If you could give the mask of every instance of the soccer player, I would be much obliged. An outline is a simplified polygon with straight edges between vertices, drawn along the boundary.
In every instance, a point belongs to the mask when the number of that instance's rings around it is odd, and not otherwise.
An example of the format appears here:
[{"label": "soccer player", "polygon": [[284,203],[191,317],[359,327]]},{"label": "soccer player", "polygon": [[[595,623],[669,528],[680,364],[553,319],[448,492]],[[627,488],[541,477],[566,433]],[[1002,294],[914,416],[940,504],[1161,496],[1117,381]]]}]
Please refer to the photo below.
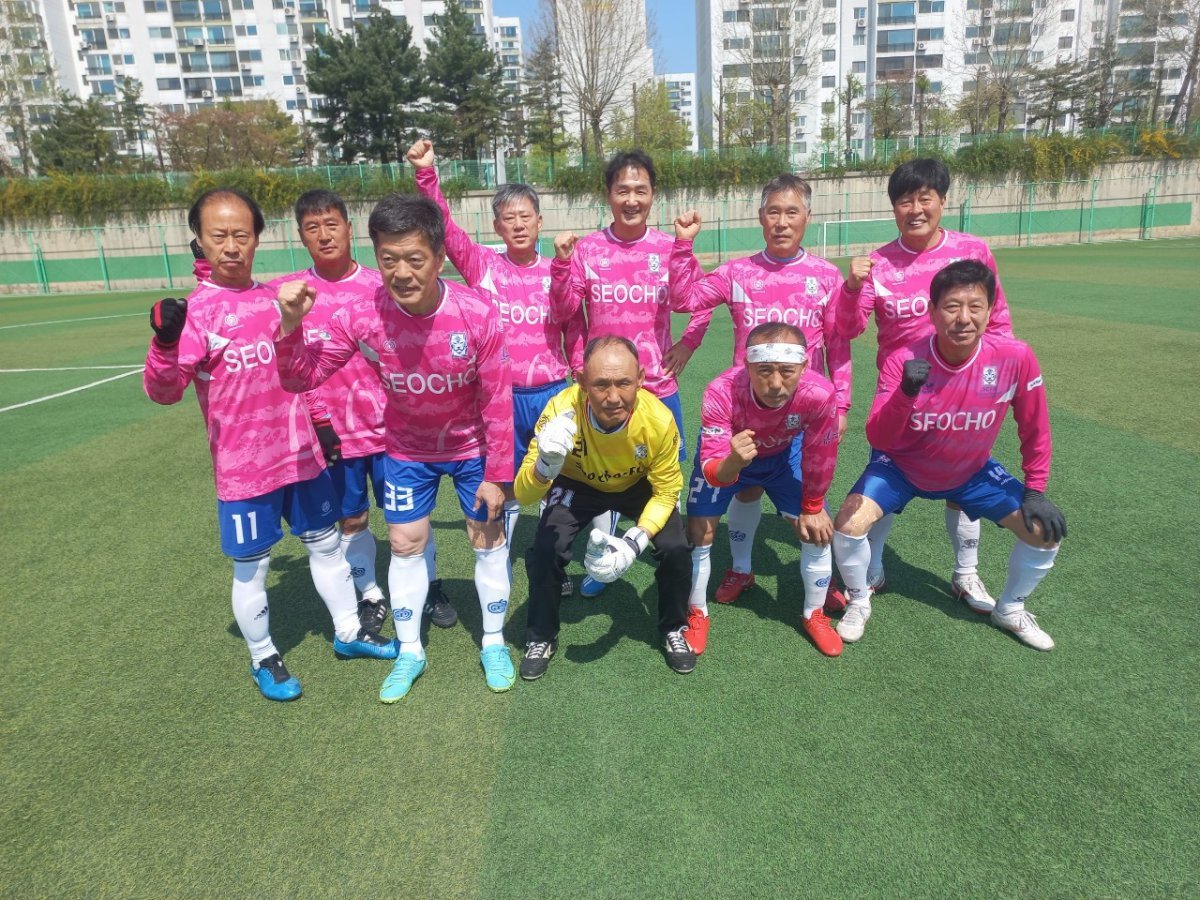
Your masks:
[{"label": "soccer player", "polygon": [[[377,633],[387,618],[388,604],[376,579],[376,540],[369,528],[369,484],[377,506],[382,508],[385,448],[383,414],[387,399],[379,378],[363,357],[355,357],[316,390],[341,440],[341,459],[329,467],[341,504],[342,546],[362,599],[359,605],[360,622]],[[276,288],[290,281],[304,280],[316,290],[318,298],[304,322],[304,342],[319,347],[325,338],[329,321],[338,310],[360,298],[371,298],[382,284],[378,271],[358,264],[352,254],[352,232],[345,203],[333,191],[318,189],[303,193],[294,206],[301,242],[314,262],[310,268],[272,280],[268,286]],[[434,542],[428,541],[425,554],[431,589],[424,609],[436,626],[447,628],[456,624],[457,614],[435,576]]]},{"label": "soccer player", "polygon": [[288,390],[311,391],[360,352],[375,368],[386,390],[384,508],[391,549],[389,589],[400,653],[380,692],[381,701],[392,704],[404,698],[427,665],[420,637],[420,619],[430,580],[423,555],[430,533],[430,518],[442,475],[452,478],[475,554],[475,583],[481,607],[483,632],[480,660],[489,689],[502,692],[512,686],[516,674],[502,634],[510,590],[502,517],[504,495],[501,485],[514,479],[511,422],[511,379],[498,313],[490,302],[473,290],[439,278],[445,258],[443,219],[436,205],[429,199],[393,194],[378,202],[367,223],[384,286],[371,297],[359,299],[335,313],[327,327],[329,338],[318,348],[303,343],[300,327],[317,298],[315,289],[303,281],[280,286],[281,321],[275,346],[282,383]]},{"label": "soccer player", "polygon": [[[493,197],[494,229],[506,247],[502,254],[475,243],[466,232],[453,221],[448,204],[440,191],[432,142],[420,139],[408,150],[407,158],[416,170],[417,191],[437,202],[446,223],[446,248],[449,259],[470,286],[492,297],[500,312],[513,375],[513,414],[515,445],[514,467],[519,466],[530,442],[537,419],[549,400],[567,386],[563,323],[555,318],[549,299],[551,263],[537,249],[542,220],[538,195],[528,184],[504,184]],[[510,547],[520,508],[510,487],[506,489],[505,534]]]},{"label": "soccer player", "polygon": [[[987,518],[1011,530],[1018,538],[1010,557],[1006,586],[990,616],[992,622],[1035,649],[1050,650],[1054,643],[1023,604],[1052,566],[1066,528],[1062,513],[1045,496],[1051,457],[1051,438],[1045,389],[1038,362],[1028,344],[988,331],[989,317],[996,304],[996,279],[990,268],[978,260],[960,260],[945,267],[930,281],[929,314],[935,332],[892,353],[882,365],[877,393],[865,430],[875,453],[838,513],[832,545],[850,602],[837,629],[844,641],[859,641],[871,614],[868,531],[881,517],[901,510],[914,497],[955,501],[972,520]],[[1020,440],[1024,485],[990,455],[1009,407],[1013,413]]]},{"label": "soccer player", "polygon": [[[675,312],[700,312],[727,303],[734,323],[734,366],[740,366],[745,358],[747,334],[760,323],[779,322],[797,326],[805,335],[809,367],[816,373],[827,373],[835,388],[840,441],[851,402],[851,359],[849,341],[836,332],[834,315],[828,304],[843,280],[837,267],[801,247],[811,211],[811,187],[804,179],[785,173],[767,183],[761,193],[759,216],[766,248],[754,255],[726,262],[705,276],[693,252],[694,241],[702,226],[699,214],[692,209],[675,219],[675,240],[670,262],[670,299]],[[719,584],[714,598],[721,603],[731,603],[756,582],[752,566],[752,546],[762,515],[762,486],[744,488],[728,504],[728,527],[732,564]],[[698,598],[693,593],[692,606],[695,610]]]},{"label": "soccer player", "polygon": [[[669,262],[673,241],[666,233],[647,226],[655,197],[656,174],[652,160],[639,150],[617,153],[607,164],[605,173],[607,196],[613,218],[611,226],[581,238],[568,231],[554,237],[555,259],[551,265],[551,299],[557,319],[567,322],[585,312],[588,337],[609,334],[626,337],[638,348],[645,373],[645,388],[671,409],[681,436],[684,432],[677,380],[693,353],[712,313],[695,315],[678,342],[673,342],[668,298]],[[576,340],[569,346],[571,371],[578,372],[582,366],[583,340]],[[584,596],[596,596],[605,585],[586,577],[580,589]],[[613,533],[615,520],[599,520],[596,524]],[[681,461],[685,456],[682,441],[679,448]]]},{"label": "soccer player", "polygon": [[[833,526],[823,504],[836,466],[839,414],[835,387],[811,366],[803,331],[793,324],[768,322],[756,326],[749,332],[742,365],[735,365],[709,384],[703,395],[699,446],[687,501],[687,530],[692,549],[692,581],[686,640],[696,654],[704,653],[710,628],[705,594],[710,573],[710,553],[718,522],[737,492],[753,487],[765,490],[782,515],[791,520],[801,544],[800,573],[804,585],[803,628],[819,651],[832,657],[841,654],[842,642],[823,611],[834,565],[829,547]],[[790,457],[793,441],[802,441],[801,479],[797,482]]]},{"label": "soccer player", "polygon": [[[996,274],[995,262],[985,241],[968,234],[947,230],[940,226],[951,178],[945,165],[936,159],[916,159],[899,165],[889,178],[888,192],[899,234],[897,239],[864,257],[855,257],[835,304],[838,331],[849,340],[862,334],[873,311],[876,319],[878,343],[877,368],[898,349],[932,333],[929,314],[931,279],[948,263],[962,259],[975,259]],[[980,525],[950,501],[945,512],[945,525],[957,558],[952,579],[952,591],[974,611],[986,615],[996,606],[977,572]],[[883,549],[895,517],[888,514],[873,529],[870,536],[871,558],[869,582],[876,593],[884,590]],[[1012,337],[1011,318],[997,275],[996,300],[987,328],[997,334]]]},{"label": "soccer player", "polygon": [[164,298],[151,311],[152,337],[144,371],[144,392],[158,404],[180,402],[189,383],[194,383],[213,458],[221,549],[233,562],[232,610],[251,654],[251,675],[265,698],[290,701],[302,695],[299,681],[289,673],[270,635],[266,583],[271,547],[283,537],[279,519],[286,519],[307,550],[313,580],[334,621],[334,652],[347,657],[395,658],[397,644],[360,627],[351,573],[339,544],[336,497],[322,451],[336,459],[337,438],[322,409],[315,427],[305,400],[283,390],[276,371],[272,338],[280,320],[274,291],[254,281],[251,268],[265,220],[256,203],[239,191],[221,188],[204,193],[189,210],[188,221],[211,268],[208,276],[187,299]]},{"label": "soccer player", "polygon": [[579,531],[599,514],[612,509],[637,522],[620,539],[593,527],[584,564],[590,576],[604,585],[620,577],[652,542],[657,560],[658,624],[668,665],[679,674],[693,671],[697,659],[684,638],[687,595],[690,582],[690,551],[677,508],[682,479],[679,460],[679,434],[671,411],[643,386],[645,376],[635,345],[626,337],[605,334],[588,341],[579,382],[554,397],[544,411],[514,484],[518,499],[529,504],[545,496],[548,500],[526,560],[530,586],[525,655],[520,667],[521,678],[532,681],[543,675],[558,645],[561,576],[572,555],[573,542]]}]

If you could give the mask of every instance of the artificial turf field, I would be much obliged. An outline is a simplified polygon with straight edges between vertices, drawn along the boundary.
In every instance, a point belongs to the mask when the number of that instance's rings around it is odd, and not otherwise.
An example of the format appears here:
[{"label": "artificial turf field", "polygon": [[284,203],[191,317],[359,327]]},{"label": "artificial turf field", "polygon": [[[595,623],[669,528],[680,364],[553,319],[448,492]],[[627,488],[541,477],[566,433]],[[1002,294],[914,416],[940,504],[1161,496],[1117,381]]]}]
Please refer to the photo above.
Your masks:
[{"label": "artificial turf field", "polygon": [[[1200,398],[1200,240],[1025,249],[996,253],[1018,334],[1036,348],[1046,377],[1056,445],[1049,494],[1065,511],[1071,530],[1054,569],[1029,604],[1058,644],[1052,653],[1033,652],[950,598],[952,559],[938,503],[914,503],[894,529],[886,558],[889,592],[878,599],[865,638],[837,659],[822,658],[797,629],[801,589],[791,528],[765,516],[754,555],[759,584],[734,606],[714,606],[710,647],[691,676],[672,674],[657,647],[652,569],[643,561],[598,600],[566,600],[560,650],[543,680],[494,696],[482,684],[471,557],[452,490],[444,485],[435,519],[441,573],[462,617],[459,627],[430,634],[428,670],[404,702],[389,708],[375,699],[388,663],[334,659],[329,619],[310,582],[302,546],[291,536],[276,548],[269,584],[274,639],[306,691],[299,703],[269,704],[256,691],[229,604],[230,565],[218,552],[210,461],[194,397],[165,409],[144,398],[138,374],[31,406],[9,407],[120,374],[121,369],[0,374],[0,507],[4,512],[5,647],[0,668],[0,896],[374,896],[553,897],[940,896],[1196,896],[1200,891],[1197,726]],[[139,365],[150,334],[145,315],[151,294],[0,299],[0,369]],[[873,385],[874,335],[855,342],[855,406],[830,499],[838,505],[867,458],[863,424]],[[702,387],[730,361],[730,320],[721,312],[682,380],[685,415],[693,442]],[[985,525],[980,572],[998,596],[1012,537]],[[522,641],[527,593],[523,562],[515,562],[508,639]],[[996,455],[1020,471],[1011,421]],[[724,527],[714,548],[713,587],[729,562]],[[521,518],[513,558],[528,547],[534,519]]]}]

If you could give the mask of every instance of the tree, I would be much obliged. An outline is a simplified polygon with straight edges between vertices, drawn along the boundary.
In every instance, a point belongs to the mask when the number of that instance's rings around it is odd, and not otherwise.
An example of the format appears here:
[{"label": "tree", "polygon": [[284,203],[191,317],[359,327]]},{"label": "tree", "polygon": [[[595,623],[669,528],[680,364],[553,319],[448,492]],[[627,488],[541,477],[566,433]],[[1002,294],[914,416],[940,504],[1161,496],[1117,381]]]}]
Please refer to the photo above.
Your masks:
[{"label": "tree", "polygon": [[1080,114],[1080,124],[1086,128],[1101,128],[1109,125],[1118,101],[1116,68],[1120,60],[1113,33],[1106,33],[1102,41],[1090,49],[1080,87],[1083,99]]},{"label": "tree", "polygon": [[837,91],[837,98],[843,107],[844,117],[845,148],[849,157],[849,152],[853,144],[853,109],[854,101],[864,93],[864,84],[852,74],[848,74],[843,88]]},{"label": "tree", "polygon": [[477,33],[475,20],[466,13],[458,0],[446,0],[444,12],[435,17],[434,36],[427,41],[424,65],[429,85],[429,113],[425,121],[438,148],[466,159],[477,159],[482,147],[495,140],[501,132],[507,92],[503,84],[503,69],[499,59],[484,39]]},{"label": "tree", "polygon": [[57,101],[57,84],[50,55],[48,54],[41,17],[35,11],[37,6],[20,0],[0,0],[0,116],[9,134],[9,143],[16,149],[22,173],[27,176],[32,174],[36,164],[33,147],[35,126],[49,123],[49,113]]},{"label": "tree", "polygon": [[526,89],[522,99],[525,118],[525,135],[529,145],[547,156],[553,172],[555,157],[570,147],[563,125],[562,80],[557,60],[553,32],[543,31],[535,39],[532,52],[526,61],[525,74]]},{"label": "tree", "polygon": [[648,151],[677,151],[687,149],[690,145],[692,136],[689,127],[671,107],[665,82],[657,81],[642,86],[635,92],[632,110],[618,112],[609,128],[609,143],[611,148],[636,147]]},{"label": "tree", "polygon": [[1064,61],[1047,70],[1039,70],[1031,73],[1027,90],[1027,120],[1031,127],[1042,121],[1044,134],[1057,130],[1057,121],[1061,116],[1075,114],[1081,97],[1081,71],[1073,62]]},{"label": "tree", "polygon": [[876,84],[873,98],[864,101],[864,106],[871,118],[873,133],[876,138],[885,141],[892,140],[903,131],[906,123],[907,107],[899,86],[890,82],[881,82]]},{"label": "tree", "polygon": [[1173,126],[1182,125],[1185,130],[1190,130],[1196,110],[1198,96],[1197,83],[1200,66],[1200,0],[1190,0],[1185,7],[1186,22],[1183,27],[1190,28],[1190,33],[1184,41],[1185,51],[1183,55],[1183,79],[1167,119],[1167,124]]},{"label": "tree", "polygon": [[320,110],[319,132],[324,143],[338,150],[343,161],[351,162],[360,154],[385,162],[402,159],[415,134],[418,113],[417,104],[428,93],[419,49],[413,46],[410,25],[379,9],[354,31],[336,35],[316,33],[316,51],[306,58],[306,80],[311,91],[326,98]]},{"label": "tree", "polygon": [[64,92],[60,94],[58,106],[51,115],[51,121],[32,137],[32,150],[38,161],[39,171],[43,174],[50,172],[76,173],[81,172],[104,172],[114,170],[117,162],[113,144],[113,133],[105,129],[111,120],[110,112],[102,103],[99,97],[90,97],[85,101]]},{"label": "tree", "polygon": [[248,165],[265,168],[290,164],[302,150],[303,140],[299,127],[272,99],[237,103],[226,101],[216,105],[204,106],[191,113],[169,113],[164,115],[166,151],[174,168],[189,170],[200,169],[215,170]]},{"label": "tree", "polygon": [[145,159],[144,133],[147,111],[146,105],[141,100],[143,89],[141,83],[135,79],[124,77],[119,84],[120,100],[116,110],[117,119],[126,144],[138,143],[139,159]]},{"label": "tree", "polygon": [[916,135],[919,140],[924,136],[926,112],[928,102],[927,98],[932,86],[931,80],[925,72],[918,72],[914,81],[916,128]]}]

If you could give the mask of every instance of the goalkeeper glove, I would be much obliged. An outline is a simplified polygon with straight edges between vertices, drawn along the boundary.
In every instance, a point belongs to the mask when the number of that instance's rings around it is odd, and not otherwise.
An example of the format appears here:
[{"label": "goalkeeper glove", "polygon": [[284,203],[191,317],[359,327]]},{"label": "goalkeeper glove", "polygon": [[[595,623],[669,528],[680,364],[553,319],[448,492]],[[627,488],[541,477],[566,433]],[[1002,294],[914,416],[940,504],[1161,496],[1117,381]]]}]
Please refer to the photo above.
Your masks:
[{"label": "goalkeeper glove", "polygon": [[341,440],[330,420],[313,421],[313,423],[326,464],[331,466],[341,460]]},{"label": "goalkeeper glove", "polygon": [[905,361],[903,368],[903,376],[901,384],[901,391],[910,398],[915,398],[929,377],[931,366],[928,360],[917,358]]},{"label": "goalkeeper glove", "polygon": [[577,429],[574,419],[574,410],[569,410],[556,416],[547,422],[537,434],[538,448],[538,456],[534,469],[540,477],[547,481],[551,481],[560,473],[566,458],[573,451]]},{"label": "goalkeeper glove", "polygon": [[584,562],[587,573],[598,582],[610,583],[620,578],[630,568],[637,557],[649,544],[650,538],[641,528],[634,526],[627,531],[623,537],[617,538],[597,529],[593,529],[590,535]]},{"label": "goalkeeper glove", "polygon": [[164,347],[172,347],[178,342],[186,321],[187,300],[183,298],[164,298],[153,305],[150,315],[150,323],[159,344]]},{"label": "goalkeeper glove", "polygon": [[1043,540],[1057,544],[1067,533],[1065,518],[1061,510],[1040,491],[1025,488],[1020,509],[1026,529],[1032,532],[1034,520],[1040,523]]}]

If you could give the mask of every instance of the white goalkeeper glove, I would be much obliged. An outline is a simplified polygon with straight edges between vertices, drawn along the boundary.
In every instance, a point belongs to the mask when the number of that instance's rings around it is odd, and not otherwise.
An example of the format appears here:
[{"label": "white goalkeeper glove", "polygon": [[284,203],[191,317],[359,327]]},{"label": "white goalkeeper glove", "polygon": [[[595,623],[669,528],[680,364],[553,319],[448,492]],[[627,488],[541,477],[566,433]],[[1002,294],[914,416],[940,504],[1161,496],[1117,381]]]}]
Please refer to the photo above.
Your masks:
[{"label": "white goalkeeper glove", "polygon": [[538,457],[534,468],[539,476],[547,481],[552,481],[560,473],[566,458],[573,451],[577,429],[573,410],[568,410],[549,420],[537,434],[538,448]]},{"label": "white goalkeeper glove", "polygon": [[595,580],[606,584],[616,581],[630,568],[637,557],[649,545],[650,537],[640,528],[634,525],[621,538],[617,538],[598,529],[593,529],[590,535],[584,561],[586,571]]}]

